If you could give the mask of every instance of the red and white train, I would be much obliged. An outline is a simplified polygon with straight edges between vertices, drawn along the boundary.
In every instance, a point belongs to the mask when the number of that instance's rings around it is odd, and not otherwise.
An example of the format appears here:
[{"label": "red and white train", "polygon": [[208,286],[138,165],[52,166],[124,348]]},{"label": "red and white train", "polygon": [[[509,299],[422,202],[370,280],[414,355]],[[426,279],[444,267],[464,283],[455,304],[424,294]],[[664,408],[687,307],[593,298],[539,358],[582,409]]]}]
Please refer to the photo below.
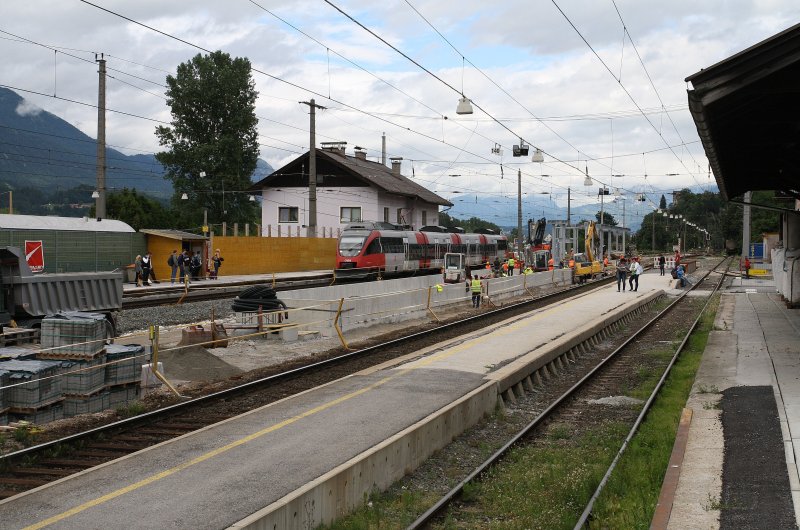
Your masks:
[{"label": "red and white train", "polygon": [[348,224],[342,232],[338,242],[336,266],[336,277],[359,278],[399,275],[441,273],[445,263],[445,254],[454,253],[464,254],[466,266],[483,268],[487,261],[505,260],[509,254],[507,236],[490,233],[456,233],[439,226],[424,227],[417,231],[388,223],[368,221]]}]

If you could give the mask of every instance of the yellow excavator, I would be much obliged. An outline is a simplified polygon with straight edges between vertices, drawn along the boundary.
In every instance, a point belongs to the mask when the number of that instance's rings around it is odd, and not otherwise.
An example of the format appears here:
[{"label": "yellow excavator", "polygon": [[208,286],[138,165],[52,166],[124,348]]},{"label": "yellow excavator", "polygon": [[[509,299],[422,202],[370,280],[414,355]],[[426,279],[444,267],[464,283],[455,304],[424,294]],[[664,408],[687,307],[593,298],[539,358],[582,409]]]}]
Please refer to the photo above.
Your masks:
[{"label": "yellow excavator", "polygon": [[603,274],[603,267],[601,262],[595,259],[595,254],[594,250],[602,248],[600,242],[600,237],[597,231],[595,222],[589,220],[585,234],[585,253],[574,254],[574,282],[582,283],[587,280]]}]

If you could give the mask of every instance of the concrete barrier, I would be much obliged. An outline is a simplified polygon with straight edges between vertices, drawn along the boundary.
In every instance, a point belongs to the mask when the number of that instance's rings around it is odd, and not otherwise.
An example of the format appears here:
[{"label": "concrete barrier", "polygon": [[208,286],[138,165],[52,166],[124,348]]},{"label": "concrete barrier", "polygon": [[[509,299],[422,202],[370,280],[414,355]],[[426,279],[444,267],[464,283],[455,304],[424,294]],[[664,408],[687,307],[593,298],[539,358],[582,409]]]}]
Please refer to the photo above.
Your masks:
[{"label": "concrete barrier", "polygon": [[[297,290],[281,291],[278,297],[292,309],[305,308],[305,311],[292,311],[286,324],[303,324],[303,329],[318,330],[324,337],[334,336],[333,319],[343,297],[342,316],[339,325],[343,331],[375,325],[400,322],[428,317],[428,298],[430,289],[430,304],[432,310],[447,309],[460,304],[471,305],[471,294],[464,284],[444,284],[440,275],[422,276]],[[549,288],[562,287],[571,284],[571,271],[566,268],[532,274],[484,280],[491,300],[496,303],[503,300],[523,295],[527,292],[542,293]],[[436,285],[441,285],[441,291],[437,290]]]},{"label": "concrete barrier", "polygon": [[[494,410],[505,393],[507,399],[513,399],[513,391],[524,393],[524,389],[541,380],[540,372],[551,375],[547,365],[553,366],[554,361],[571,352],[583,350],[583,345],[604,331],[616,329],[620,320],[629,320],[632,314],[641,310],[662,295],[664,291],[655,291],[643,298],[632,301],[612,313],[598,317],[597,321],[565,335],[549,344],[545,345],[489,374],[485,383],[448,406],[444,407],[302,487],[232,525],[232,529],[272,530],[279,529],[299,530],[329,523],[359,508],[370,493],[385,490],[396,481],[414,470],[433,454]],[[383,366],[403,363],[405,359],[386,362]]]}]

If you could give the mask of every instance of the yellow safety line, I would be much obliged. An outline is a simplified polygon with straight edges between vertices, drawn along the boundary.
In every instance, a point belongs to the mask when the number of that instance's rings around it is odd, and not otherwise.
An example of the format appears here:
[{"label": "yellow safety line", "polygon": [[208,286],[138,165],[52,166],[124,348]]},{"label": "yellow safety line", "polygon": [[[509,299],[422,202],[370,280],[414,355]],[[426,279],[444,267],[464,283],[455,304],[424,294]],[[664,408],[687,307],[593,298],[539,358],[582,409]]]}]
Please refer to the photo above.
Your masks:
[{"label": "yellow safety line", "polygon": [[[208,452],[189,461],[97,498],[35,524],[25,527],[24,530],[33,530],[40,529],[70,517],[88,509],[105,503],[127,493],[138,489],[210,459],[258,438],[292,424],[300,420],[318,413],[379,387],[393,379],[400,377],[411,371],[449,357],[473,345],[487,340],[494,333],[486,333],[454,346],[420,361],[414,366],[403,369],[372,384],[271,426],[244,437],[236,441]],[[558,312],[565,309],[565,305],[557,305],[536,313],[495,331],[504,334],[517,331],[518,326],[522,325],[524,321],[541,318],[545,312],[552,310]]]},{"label": "yellow safety line", "polygon": [[33,530],[43,528],[77,514],[88,509],[107,502],[127,493],[131,492],[219,455],[305,418],[328,409],[334,406],[372,390],[409,371],[410,369],[384,378],[368,386],[302,413],[293,417],[244,437],[236,441],[208,452],[193,459],[102,496],[82,504],[76,507],[32,525],[25,527],[25,530]]}]

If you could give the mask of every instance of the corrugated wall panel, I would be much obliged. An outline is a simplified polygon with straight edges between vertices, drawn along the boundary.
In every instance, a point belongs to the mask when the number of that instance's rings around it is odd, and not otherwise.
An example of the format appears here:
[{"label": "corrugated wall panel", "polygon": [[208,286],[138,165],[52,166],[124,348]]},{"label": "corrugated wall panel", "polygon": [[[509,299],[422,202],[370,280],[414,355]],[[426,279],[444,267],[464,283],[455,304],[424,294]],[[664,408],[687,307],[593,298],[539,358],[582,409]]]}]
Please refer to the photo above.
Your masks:
[{"label": "corrugated wall panel", "polygon": [[13,246],[24,249],[25,240],[43,242],[45,272],[86,272],[109,271],[132,264],[136,255],[144,253],[146,238],[144,234],[135,233],[85,232],[45,230],[0,230],[0,246]]}]

